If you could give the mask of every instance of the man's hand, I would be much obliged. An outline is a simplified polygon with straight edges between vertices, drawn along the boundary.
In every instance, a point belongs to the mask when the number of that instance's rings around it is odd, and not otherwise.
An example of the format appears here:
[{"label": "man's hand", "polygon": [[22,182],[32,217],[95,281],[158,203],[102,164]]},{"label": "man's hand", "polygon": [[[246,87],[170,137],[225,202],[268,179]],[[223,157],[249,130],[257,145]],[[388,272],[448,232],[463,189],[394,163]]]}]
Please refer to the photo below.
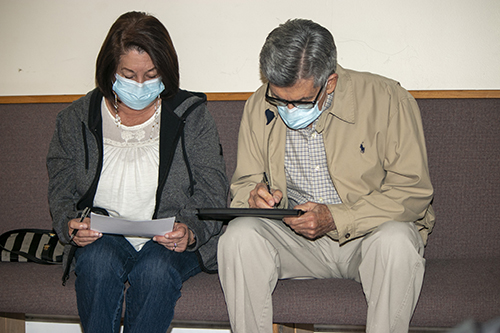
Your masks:
[{"label": "man's hand", "polygon": [[78,229],[78,231],[72,241],[78,245],[78,246],[82,247],[90,244],[102,236],[102,234],[96,231],[90,230],[90,218],[86,218],[82,221],[84,222],[80,222],[79,223],[80,219],[73,219],[68,222],[69,231],[69,235],[72,235],[73,230]]},{"label": "man's hand", "polygon": [[258,183],[254,189],[250,192],[250,196],[248,200],[249,206],[251,208],[273,208],[281,202],[283,194],[280,190],[271,190],[272,194],[268,192],[267,187],[264,183]]},{"label": "man's hand", "polygon": [[298,217],[286,217],[282,220],[296,232],[310,239],[315,239],[323,236],[330,231],[335,230],[336,228],[333,218],[327,206],[323,204],[319,204],[311,202],[308,202],[304,204],[295,206],[294,209],[299,209],[304,211],[305,213]]}]

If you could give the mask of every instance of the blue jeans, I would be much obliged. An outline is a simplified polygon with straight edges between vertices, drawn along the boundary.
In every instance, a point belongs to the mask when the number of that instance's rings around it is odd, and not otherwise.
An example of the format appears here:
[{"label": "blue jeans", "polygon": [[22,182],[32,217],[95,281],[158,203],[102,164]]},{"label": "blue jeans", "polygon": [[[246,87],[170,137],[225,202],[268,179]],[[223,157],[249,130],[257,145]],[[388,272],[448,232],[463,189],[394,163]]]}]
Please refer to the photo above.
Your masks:
[{"label": "blue jeans", "polygon": [[89,245],[77,249],[75,255],[76,263],[75,272],[77,277],[75,284],[79,314],[84,332],[88,333],[99,332],[119,332],[125,291],[125,282],[129,282],[129,287],[126,292],[126,308],[124,318],[124,332],[153,332],[166,333],[173,317],[176,301],[181,295],[180,291],[183,282],[201,271],[196,254],[192,252],[173,252],[153,241],[148,241],[138,253],[123,236],[103,235],[103,237]]}]

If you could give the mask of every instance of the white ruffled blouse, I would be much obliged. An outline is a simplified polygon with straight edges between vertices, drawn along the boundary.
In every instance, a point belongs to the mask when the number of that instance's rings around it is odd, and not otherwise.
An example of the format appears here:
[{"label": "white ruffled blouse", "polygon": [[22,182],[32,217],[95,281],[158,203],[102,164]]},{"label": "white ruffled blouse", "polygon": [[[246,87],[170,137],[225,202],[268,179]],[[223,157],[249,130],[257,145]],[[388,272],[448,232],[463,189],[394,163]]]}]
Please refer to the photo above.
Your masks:
[{"label": "white ruffled blouse", "polygon": [[[118,122],[108,108],[103,97],[101,108],[103,123],[103,167],[94,201],[95,206],[105,208],[112,217],[118,217],[130,220],[150,220],[154,214],[156,192],[158,184],[159,154],[159,131],[161,104],[153,116],[144,123],[133,126],[125,126]],[[150,238],[136,237],[126,237],[138,252]]]}]

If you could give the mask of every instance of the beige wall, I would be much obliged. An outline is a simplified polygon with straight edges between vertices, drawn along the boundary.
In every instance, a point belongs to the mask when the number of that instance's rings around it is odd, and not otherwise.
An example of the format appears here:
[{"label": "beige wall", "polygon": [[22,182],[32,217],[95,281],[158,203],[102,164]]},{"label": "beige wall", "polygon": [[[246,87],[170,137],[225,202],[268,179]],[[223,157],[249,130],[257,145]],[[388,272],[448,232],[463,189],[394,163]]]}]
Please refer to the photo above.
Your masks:
[{"label": "beige wall", "polygon": [[162,21],[170,32],[179,55],[181,68],[181,86],[185,89],[208,92],[246,92],[255,90],[260,84],[258,65],[258,54],[266,36],[274,27],[290,18],[300,17],[313,19],[331,30],[338,46],[339,61],[344,67],[374,72],[397,79],[409,90],[460,89],[500,89],[500,1],[494,0],[268,0],[14,0],[0,0],[0,95],[27,95],[82,94],[94,87],[94,63],[101,44],[110,26],[121,13],[131,10],[140,10],[152,13]]}]

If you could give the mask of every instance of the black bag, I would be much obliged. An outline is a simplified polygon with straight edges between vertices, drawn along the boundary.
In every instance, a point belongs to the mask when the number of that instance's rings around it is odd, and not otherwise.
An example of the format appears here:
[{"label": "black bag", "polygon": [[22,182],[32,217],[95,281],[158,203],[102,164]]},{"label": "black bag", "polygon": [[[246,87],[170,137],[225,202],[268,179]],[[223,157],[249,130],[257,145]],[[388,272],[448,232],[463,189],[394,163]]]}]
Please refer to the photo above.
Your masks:
[{"label": "black bag", "polygon": [[19,229],[6,232],[0,236],[0,261],[19,262],[33,262],[41,264],[62,264],[64,245],[59,240],[57,236],[52,230],[38,229]]}]

